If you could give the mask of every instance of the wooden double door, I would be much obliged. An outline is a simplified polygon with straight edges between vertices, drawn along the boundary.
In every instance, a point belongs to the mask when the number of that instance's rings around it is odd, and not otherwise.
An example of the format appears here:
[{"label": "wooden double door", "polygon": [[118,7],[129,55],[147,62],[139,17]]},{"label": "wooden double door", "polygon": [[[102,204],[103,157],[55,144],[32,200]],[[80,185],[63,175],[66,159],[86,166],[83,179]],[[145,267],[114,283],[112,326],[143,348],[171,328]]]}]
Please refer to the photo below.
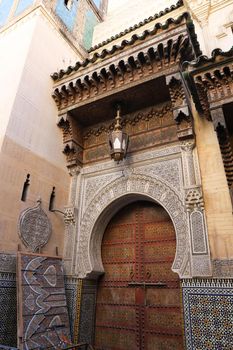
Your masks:
[{"label": "wooden double door", "polygon": [[110,222],[105,232],[102,244],[102,257],[105,273],[101,278],[98,285],[95,334],[95,349],[100,350],[183,350],[182,313],[179,276],[170,270],[175,254],[176,242],[173,224],[165,210],[160,206],[150,202],[139,201],[123,208]]}]

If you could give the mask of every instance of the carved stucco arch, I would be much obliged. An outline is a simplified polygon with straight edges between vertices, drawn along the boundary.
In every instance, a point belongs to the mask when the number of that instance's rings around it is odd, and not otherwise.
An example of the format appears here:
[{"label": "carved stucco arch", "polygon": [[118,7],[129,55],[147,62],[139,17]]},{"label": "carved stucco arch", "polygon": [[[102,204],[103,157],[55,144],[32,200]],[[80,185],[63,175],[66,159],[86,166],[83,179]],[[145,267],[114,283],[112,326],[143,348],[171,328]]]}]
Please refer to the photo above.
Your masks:
[{"label": "carved stucco arch", "polygon": [[115,180],[109,184],[97,194],[88,207],[82,218],[78,242],[78,246],[76,266],[76,273],[79,278],[97,278],[100,274],[104,273],[101,257],[101,245],[103,234],[108,223],[118,210],[128,204],[137,200],[144,199],[158,203],[167,211],[174,225],[176,236],[176,253],[172,268],[173,271],[178,273],[180,277],[190,277],[189,264],[189,227],[187,217],[183,203],[176,193],[166,184],[160,180],[152,177],[139,174],[132,174],[128,176],[123,176]]}]

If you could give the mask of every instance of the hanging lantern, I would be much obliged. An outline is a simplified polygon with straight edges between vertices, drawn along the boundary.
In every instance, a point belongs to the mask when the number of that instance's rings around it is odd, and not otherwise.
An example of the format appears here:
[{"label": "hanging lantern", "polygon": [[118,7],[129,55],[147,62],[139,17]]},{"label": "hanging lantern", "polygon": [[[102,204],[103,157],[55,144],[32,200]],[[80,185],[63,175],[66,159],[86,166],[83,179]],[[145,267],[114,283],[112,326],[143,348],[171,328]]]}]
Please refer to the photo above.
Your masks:
[{"label": "hanging lantern", "polygon": [[110,152],[111,158],[118,162],[123,159],[126,155],[128,144],[129,139],[127,134],[122,131],[121,119],[120,112],[120,107],[118,104],[117,109],[117,114],[115,118],[115,124],[114,129],[109,135],[109,140]]}]

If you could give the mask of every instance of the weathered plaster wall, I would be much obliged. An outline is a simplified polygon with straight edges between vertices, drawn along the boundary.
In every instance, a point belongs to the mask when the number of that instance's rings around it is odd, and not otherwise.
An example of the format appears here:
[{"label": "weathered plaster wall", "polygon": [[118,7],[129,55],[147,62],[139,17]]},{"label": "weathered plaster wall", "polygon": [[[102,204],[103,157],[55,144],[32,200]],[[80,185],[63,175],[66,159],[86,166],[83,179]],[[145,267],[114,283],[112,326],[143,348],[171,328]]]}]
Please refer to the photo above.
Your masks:
[{"label": "weathered plaster wall", "polygon": [[[53,83],[50,75],[56,67],[63,67],[69,63],[74,62],[77,58],[75,53],[61,37],[51,26],[47,19],[38,11],[36,15],[32,17],[30,21],[34,24],[34,28],[27,56],[25,59],[21,78],[12,108],[8,126],[6,132],[7,136],[22,146],[26,147],[40,156],[57,165],[64,168],[64,158],[61,152],[57,152],[61,147],[60,132],[56,125],[57,109],[51,97],[52,87]],[[12,100],[8,102],[12,105]]]},{"label": "weathered plaster wall", "polygon": [[29,48],[35,26],[35,22],[31,20],[20,24],[19,23],[14,27],[0,33],[0,50],[1,54],[0,59],[0,66],[2,67],[0,70],[0,79],[4,85],[4,89],[1,89],[1,100],[3,101],[0,105],[0,113],[1,117],[0,130],[0,148],[5,134],[9,119],[12,107],[21,77],[24,66],[24,63],[29,50]]},{"label": "weathered plaster wall", "polygon": [[[20,241],[17,231],[17,223],[20,212],[27,207],[34,206],[39,196],[42,200],[42,206],[51,219],[53,232],[45,251],[51,254],[55,254],[55,247],[59,246],[59,252],[62,254],[64,225],[62,215],[48,212],[48,205],[52,188],[56,187],[55,207],[62,210],[67,201],[69,186],[69,176],[65,167],[65,161],[61,149],[62,143],[60,131],[56,126],[57,110],[51,95],[52,87],[52,80],[49,75],[57,68],[64,67],[78,58],[76,52],[54,27],[46,15],[40,9],[4,32],[2,36],[1,44],[4,49],[0,64],[4,67],[13,67],[10,69],[1,70],[1,80],[6,84],[3,91],[4,99],[0,106],[3,119],[1,126],[1,135],[2,145],[0,157],[1,166],[0,199],[0,251],[17,251],[17,245]],[[27,202],[20,202],[23,185],[27,174],[31,175]]]},{"label": "weathered plaster wall", "polygon": [[[95,27],[92,45],[93,46],[100,43],[114,35],[118,34],[128,28],[153,15],[162,11],[166,8],[177,3],[176,0],[157,1],[151,0],[147,0],[145,5],[145,1],[141,0],[131,1],[133,0],[127,0],[129,1],[117,2],[117,7],[114,1],[113,6],[110,1],[109,5],[108,12],[104,22],[100,23]],[[134,33],[138,34],[142,33],[145,29],[149,29],[153,27],[155,23],[160,22],[164,23],[169,17],[176,17],[185,10],[178,9],[173,12],[166,15],[162,17],[157,20],[153,21],[142,27],[138,29],[115,41],[104,47],[109,48],[125,39],[130,38]]]},{"label": "weathered plaster wall", "polygon": [[200,117],[194,110],[193,112],[195,124],[196,141],[199,160],[206,213],[210,247],[212,259],[233,259],[233,225],[232,206],[221,155],[216,134],[212,123]]},{"label": "weathered plaster wall", "polygon": [[[39,196],[42,200],[42,206],[52,223],[52,233],[51,238],[46,246],[42,251],[47,252],[51,254],[55,254],[56,245],[59,249],[59,253],[62,254],[63,242],[63,230],[64,232],[63,216],[57,213],[50,213],[48,210],[50,195],[54,185],[56,188],[56,194],[55,203],[57,208],[62,209],[67,201],[67,194],[69,187],[69,179],[66,171],[51,163],[45,159],[36,155],[26,148],[19,145],[7,137],[5,137],[0,158],[1,165],[0,170],[0,179],[1,177],[0,188],[1,197],[0,206],[0,251],[13,252],[17,251],[18,243],[23,251],[25,249],[19,238],[17,225],[20,212],[29,207],[35,206]],[[28,191],[27,201],[23,203],[20,199],[24,182],[28,173],[30,173],[30,185]]]},{"label": "weathered plaster wall", "polygon": [[[233,36],[232,30],[233,22],[233,0],[203,0],[199,1],[196,0],[184,1],[184,5],[178,9],[169,13],[162,17],[145,25],[105,46],[100,49],[109,48],[125,39],[129,39],[134,34],[140,34],[146,29],[152,28],[156,22],[164,23],[169,17],[176,18],[182,13],[186,11],[190,12],[194,22],[196,31],[203,53],[209,55],[214,48],[219,47],[223,50],[228,50],[232,46]],[[94,35],[92,45],[93,46],[121,32],[168,7],[177,3],[177,1],[168,0],[164,1],[159,1],[147,0],[145,7],[145,1],[141,0],[133,1],[129,0],[126,2],[124,1],[115,3],[110,1],[107,16],[105,21],[95,27]]]},{"label": "weathered plaster wall", "polygon": [[229,50],[231,48],[233,40],[232,26],[233,26],[233,0],[203,0],[199,1],[193,0],[185,0],[184,3],[187,9],[191,14],[195,24],[197,34],[204,54],[209,55],[211,54],[211,51],[218,47],[225,51]]}]

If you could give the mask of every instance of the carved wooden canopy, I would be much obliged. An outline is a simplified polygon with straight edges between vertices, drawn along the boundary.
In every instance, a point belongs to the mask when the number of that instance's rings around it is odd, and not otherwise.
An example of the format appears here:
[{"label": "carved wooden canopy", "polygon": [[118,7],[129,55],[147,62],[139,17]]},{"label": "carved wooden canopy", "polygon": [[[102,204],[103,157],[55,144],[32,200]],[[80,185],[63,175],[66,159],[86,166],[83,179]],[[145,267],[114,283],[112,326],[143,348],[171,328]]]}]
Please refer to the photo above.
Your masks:
[{"label": "carved wooden canopy", "polygon": [[219,49],[214,50],[210,58],[206,56],[200,56],[197,60],[190,62],[186,62],[183,67],[186,71],[185,75],[197,109],[200,113],[208,119],[211,119],[210,110],[227,103],[233,102],[233,46],[229,51],[225,52]]},{"label": "carved wooden canopy", "polygon": [[103,50],[100,54],[96,53],[90,58],[81,63],[78,61],[74,67],[68,67],[67,71],[62,70],[51,75],[55,82],[53,97],[61,113],[68,111],[84,103],[89,103],[95,99],[129,87],[133,85],[140,84],[144,81],[149,80],[178,71],[181,63],[187,60],[192,60],[201,53],[196,38],[192,22],[188,13],[185,13],[175,20],[171,18],[167,20],[165,24],[156,23],[152,30],[146,30],[140,35],[134,34],[129,41],[125,40],[119,45],[114,45],[111,50]]},{"label": "carved wooden canopy", "polygon": [[[171,136],[173,142],[186,137],[193,137],[191,116],[189,112],[187,96],[180,71],[184,61],[196,59],[201,53],[196,37],[193,24],[189,14],[185,12],[176,19],[170,18],[164,24],[156,23],[151,30],[145,30],[141,35],[133,34],[130,40],[123,40],[120,45],[114,45],[110,51],[105,49],[100,53],[95,53],[83,62],[77,62],[75,66],[71,67],[53,74],[54,86],[53,97],[59,110],[58,125],[63,131],[64,154],[67,158],[68,167],[94,159],[98,160],[106,158],[106,143],[95,147],[95,155],[91,149],[87,155],[85,136],[91,131],[86,129],[95,126],[101,130],[107,131],[106,126],[114,116],[114,106],[117,101],[124,102],[123,115],[128,115],[152,106],[163,104],[162,109],[166,106],[168,114],[173,115],[173,123],[177,125],[177,135]],[[166,135],[174,134],[171,128]]]}]

